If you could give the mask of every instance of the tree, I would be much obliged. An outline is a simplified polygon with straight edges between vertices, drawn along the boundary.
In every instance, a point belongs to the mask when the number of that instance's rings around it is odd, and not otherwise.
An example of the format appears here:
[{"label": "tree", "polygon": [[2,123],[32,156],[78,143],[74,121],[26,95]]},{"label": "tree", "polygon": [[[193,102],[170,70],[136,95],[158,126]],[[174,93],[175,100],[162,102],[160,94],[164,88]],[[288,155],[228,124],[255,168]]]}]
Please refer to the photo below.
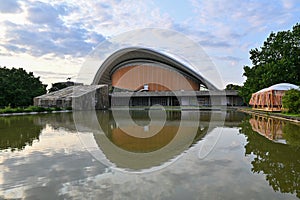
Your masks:
[{"label": "tree", "polygon": [[241,86],[233,84],[228,84],[225,89],[226,90],[238,90],[242,87]]},{"label": "tree", "polygon": [[298,114],[296,113],[300,113],[300,91],[298,90],[292,89],[287,91],[286,90],[285,94],[282,99],[283,107],[286,109],[288,109],[288,112]]},{"label": "tree", "polygon": [[[49,93],[52,92],[57,91],[70,86],[79,85],[84,85],[81,83],[77,83],[69,81],[66,82],[61,82],[53,83],[52,86],[48,91]],[[69,80],[69,78],[67,79]]]},{"label": "tree", "polygon": [[69,87],[64,83],[66,82],[59,82],[57,83],[53,83],[52,86],[48,91],[49,93],[52,92],[60,90],[64,88]]},{"label": "tree", "polygon": [[285,31],[281,31],[276,33],[271,33],[260,49],[255,48],[250,50],[250,58],[252,62],[253,66],[252,67],[244,66],[244,71],[243,76],[246,76],[247,78],[243,86],[239,91],[239,93],[247,103],[251,97],[251,94],[259,90],[270,86],[279,83],[292,83],[300,86],[300,24],[297,23],[292,30]]},{"label": "tree", "polygon": [[46,93],[46,85],[43,85],[39,78],[34,76],[32,72],[27,73],[23,68],[16,69],[16,68],[9,69],[5,67],[3,68],[0,67],[0,106],[7,106],[9,105],[13,107],[20,106],[25,106],[32,105],[33,99],[35,97]]}]

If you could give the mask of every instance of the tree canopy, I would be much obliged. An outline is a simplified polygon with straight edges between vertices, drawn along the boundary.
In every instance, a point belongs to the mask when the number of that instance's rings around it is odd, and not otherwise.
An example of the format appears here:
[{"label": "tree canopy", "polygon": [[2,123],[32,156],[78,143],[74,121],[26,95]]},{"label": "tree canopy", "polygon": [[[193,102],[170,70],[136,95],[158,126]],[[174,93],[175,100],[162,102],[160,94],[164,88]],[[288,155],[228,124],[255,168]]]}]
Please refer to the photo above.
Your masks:
[{"label": "tree canopy", "polygon": [[77,85],[81,85],[80,83],[76,83],[69,81],[65,82],[62,82],[52,83],[52,87],[48,90],[49,93],[52,92],[60,90],[67,87]]},{"label": "tree canopy", "polygon": [[4,68],[0,67],[0,106],[6,106],[11,105],[12,107],[21,106],[25,106],[32,105],[34,96],[35,97],[46,93],[46,85],[43,85],[39,78],[34,76],[32,72],[27,73],[23,68],[16,69],[16,68],[9,69],[5,67]]},{"label": "tree canopy", "polygon": [[300,113],[300,91],[298,90],[293,89],[286,92],[282,99],[283,107],[289,111],[287,112],[298,114],[296,113]]},{"label": "tree canopy", "polygon": [[297,23],[292,29],[293,30],[281,31],[274,33],[272,32],[263,44],[263,45],[260,49],[256,48],[250,50],[250,58],[252,62],[253,67],[244,66],[244,71],[243,76],[246,76],[247,78],[243,86],[240,90],[240,94],[247,103],[251,97],[251,94],[259,90],[270,86],[279,83],[291,83],[296,85],[300,85],[300,24]]},{"label": "tree canopy", "polygon": [[240,90],[241,88],[241,86],[233,84],[230,84],[226,85],[225,91],[226,90]]}]

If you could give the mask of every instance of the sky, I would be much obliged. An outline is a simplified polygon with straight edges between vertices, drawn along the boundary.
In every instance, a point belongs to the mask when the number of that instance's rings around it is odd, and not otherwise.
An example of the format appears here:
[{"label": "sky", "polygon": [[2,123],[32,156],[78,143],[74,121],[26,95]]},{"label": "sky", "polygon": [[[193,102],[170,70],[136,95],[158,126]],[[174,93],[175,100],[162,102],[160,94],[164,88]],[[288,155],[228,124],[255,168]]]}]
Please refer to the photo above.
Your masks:
[{"label": "sky", "polygon": [[295,24],[300,22],[300,0],[202,0],[149,0],[145,1],[127,0],[43,0],[39,1],[29,0],[0,0],[0,66],[20,68],[33,72],[35,76],[40,76],[41,81],[46,84],[63,81],[70,77],[74,81],[88,54],[102,42],[110,38],[127,31],[144,28],[159,28],[172,30],[182,33],[200,45],[213,62],[222,77],[224,86],[230,83],[242,85],[245,80],[243,76],[243,65],[251,66],[248,50],[261,47],[270,33],[285,30],[290,30]]}]

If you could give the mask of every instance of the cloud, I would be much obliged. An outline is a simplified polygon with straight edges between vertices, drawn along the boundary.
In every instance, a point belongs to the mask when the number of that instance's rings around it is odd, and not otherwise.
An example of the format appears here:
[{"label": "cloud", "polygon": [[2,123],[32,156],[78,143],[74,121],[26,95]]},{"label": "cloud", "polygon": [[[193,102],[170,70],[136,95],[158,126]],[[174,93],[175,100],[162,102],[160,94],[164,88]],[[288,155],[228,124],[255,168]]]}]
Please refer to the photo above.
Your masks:
[{"label": "cloud", "polygon": [[26,19],[25,23],[13,23],[9,21],[1,22],[5,29],[5,40],[0,40],[0,44],[8,50],[17,53],[26,53],[38,57],[50,53],[62,58],[66,55],[70,55],[74,57],[85,57],[96,45],[105,40],[105,35],[110,35],[114,33],[122,32],[136,28],[142,28],[152,26],[162,25],[162,27],[167,27],[171,24],[166,16],[161,16],[159,12],[155,9],[148,8],[146,4],[127,1],[105,1],[99,2],[78,0],[66,2],[56,1],[49,3],[35,1],[31,2],[26,2],[23,6],[26,11]]},{"label": "cloud", "polygon": [[191,0],[183,3],[191,3],[188,8],[193,10],[183,10],[174,16],[174,10],[180,10],[177,4],[167,3],[157,4],[157,0],[142,1],[126,0],[105,0],[97,1],[75,0],[42,0],[38,1],[32,0],[0,0],[0,39],[1,55],[27,56],[39,57],[56,60],[60,59],[61,64],[67,56],[73,60],[82,59],[101,42],[109,37],[113,37],[119,34],[136,29],[149,28],[159,28],[177,30],[201,45],[208,55],[217,60],[222,57],[220,64],[223,68],[242,63],[233,57],[240,57],[244,62],[248,57],[248,50],[261,44],[268,34],[272,31],[287,30],[299,20],[300,9],[295,0],[268,1],[264,0],[249,0],[245,1],[233,0],[217,0],[205,1]]},{"label": "cloud", "polygon": [[199,42],[202,45],[207,47],[222,48],[228,48],[232,46],[231,44],[225,41],[221,41],[207,40],[203,40]]},{"label": "cloud", "polygon": [[35,3],[30,5],[28,9],[28,19],[30,23],[24,24],[17,24],[7,21],[3,22],[2,25],[6,27],[5,38],[6,42],[2,42],[2,46],[6,48],[8,51],[12,51],[16,53],[27,53],[34,56],[41,56],[47,54],[52,53],[60,57],[64,57],[64,55],[71,55],[77,57],[85,56],[101,41],[105,40],[104,36],[98,33],[92,32],[86,29],[82,28],[82,24],[79,23],[67,26],[59,17],[66,14],[68,8],[64,5],[58,6],[53,6],[49,4],[38,2]]},{"label": "cloud", "polygon": [[294,0],[282,0],[283,7],[287,9],[292,9],[293,8],[295,3]]},{"label": "cloud", "polygon": [[232,62],[238,62],[242,60],[241,58],[233,56],[221,56],[216,58],[218,58],[218,59]]},{"label": "cloud", "polygon": [[38,24],[49,24],[58,25],[62,22],[61,21],[59,18],[60,13],[59,12],[56,8],[49,4],[41,2],[35,2],[34,4],[30,5],[28,9],[27,8],[28,16],[28,20],[33,23]]},{"label": "cloud", "polygon": [[0,13],[18,13],[22,11],[22,9],[18,1],[19,0],[0,0]]},{"label": "cloud", "polygon": [[[232,46],[230,43],[230,42],[222,40],[222,39],[214,35],[213,32],[206,31],[205,29],[194,29],[188,23],[186,24],[175,24],[171,27],[175,30],[182,33],[199,43],[201,46],[209,48],[228,48]],[[234,36],[237,37],[239,36]]]},{"label": "cloud", "polygon": [[163,28],[171,28],[172,24],[172,19],[167,15],[161,13],[154,5],[151,1],[135,1],[131,0],[121,1],[113,1],[105,0],[101,2],[95,1],[89,1],[79,0],[74,2],[72,6],[78,8],[78,12],[72,12],[70,15],[63,17],[66,24],[70,25],[75,23],[79,21],[83,23],[85,28],[95,32],[100,32],[106,36],[110,36],[135,29],[142,28],[150,27]]},{"label": "cloud", "polygon": [[227,38],[239,36],[245,36],[251,33],[256,33],[259,31],[264,31],[268,28],[288,23],[291,18],[291,12],[299,10],[300,9],[293,8],[293,0],[282,1],[273,1],[261,0],[244,1],[234,0],[222,0],[202,1],[190,0],[194,7],[194,12],[195,14],[194,21],[198,21],[198,26],[202,27],[207,26],[206,29],[214,31],[218,37],[227,37]]}]

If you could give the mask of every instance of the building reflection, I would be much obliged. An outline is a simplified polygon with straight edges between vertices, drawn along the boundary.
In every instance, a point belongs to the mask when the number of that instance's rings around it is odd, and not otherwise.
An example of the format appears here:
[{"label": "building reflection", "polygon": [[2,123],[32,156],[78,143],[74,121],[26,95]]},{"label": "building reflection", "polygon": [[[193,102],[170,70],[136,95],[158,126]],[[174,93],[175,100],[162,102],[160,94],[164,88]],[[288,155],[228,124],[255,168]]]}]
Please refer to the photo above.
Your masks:
[{"label": "building reflection", "polygon": [[275,141],[282,141],[283,137],[283,128],[285,124],[286,123],[282,120],[280,120],[273,118],[267,117],[259,115],[252,115],[252,117],[249,121],[251,125],[253,130],[264,136],[269,139]]},{"label": "building reflection", "polygon": [[[43,129],[47,126],[55,130],[59,130],[63,129],[67,131],[83,133],[89,133],[90,140],[92,140],[98,145],[94,148],[100,149],[107,158],[116,166],[121,168],[142,169],[160,165],[178,156],[199,141],[211,130],[216,127],[223,125],[225,118],[225,126],[232,127],[236,127],[242,117],[235,112],[206,112],[184,111],[166,111],[166,120],[162,127],[160,118],[154,118],[150,124],[149,111],[145,110],[130,111],[130,116],[138,127],[129,125],[127,117],[123,117],[124,112],[120,111],[117,114],[121,120],[115,121],[111,111],[100,111],[95,113],[96,117],[93,122],[93,113],[85,112],[81,113],[79,121],[74,118],[74,113],[64,113],[0,117],[0,124],[1,131],[0,146],[0,150],[22,150],[27,146],[31,146],[34,141],[38,142]],[[159,130],[155,134],[150,137],[134,137],[134,135],[144,134],[146,135],[154,131],[152,130]],[[136,160],[141,160],[137,166]],[[125,125],[126,130],[122,129]]]},{"label": "building reflection", "polygon": [[[151,152],[158,150],[162,148],[171,142],[179,131],[179,126],[181,119],[181,112],[167,112],[167,118],[165,122],[161,128],[159,124],[155,123],[156,120],[154,118],[154,123],[150,124],[150,119],[147,111],[131,111],[130,113],[132,118],[136,125],[130,124],[126,121],[131,119],[122,118],[122,121],[116,122],[113,118],[112,114],[109,112],[105,113],[108,121],[104,122],[103,121],[105,118],[104,113],[98,113],[98,119],[100,123],[101,127],[106,127],[104,131],[106,135],[113,144],[127,151],[138,153]],[[195,128],[183,123],[182,130],[180,130],[186,132],[186,134],[191,134],[195,135],[194,131],[196,132],[197,140],[199,140],[204,136],[206,132],[208,127],[198,127],[199,123],[192,123],[194,122],[188,124],[196,126]],[[136,137],[133,135],[140,135],[142,134],[146,136],[153,130],[157,132],[149,137]],[[120,127],[120,123],[125,125],[125,131]],[[121,113],[119,111],[118,115],[122,115],[122,110]]]},{"label": "building reflection", "polygon": [[[160,166],[175,158],[186,150],[197,141],[204,137],[208,130],[208,123],[204,125],[203,124],[199,126],[199,113],[194,114],[178,111],[166,112],[166,118],[163,124],[160,117],[150,119],[149,116],[148,111],[142,110],[137,110],[133,111],[130,111],[130,119],[126,117],[126,111],[117,111],[114,115],[110,112],[98,112],[97,116],[100,126],[105,134],[94,134],[95,141],[106,157],[113,165],[119,168],[130,170],[142,170]],[[134,124],[129,122],[133,120]]]},{"label": "building reflection", "polygon": [[[283,193],[295,193],[300,199],[300,183],[299,179],[300,175],[300,162],[299,151],[300,147],[299,126],[294,124],[289,123],[274,119],[269,119],[258,116],[253,116],[248,120],[244,120],[241,124],[240,132],[246,135],[248,143],[245,146],[245,156],[253,156],[251,172],[256,173],[262,173],[266,175],[266,179],[274,191],[279,191]],[[275,142],[281,139],[286,139],[286,144]]]}]

